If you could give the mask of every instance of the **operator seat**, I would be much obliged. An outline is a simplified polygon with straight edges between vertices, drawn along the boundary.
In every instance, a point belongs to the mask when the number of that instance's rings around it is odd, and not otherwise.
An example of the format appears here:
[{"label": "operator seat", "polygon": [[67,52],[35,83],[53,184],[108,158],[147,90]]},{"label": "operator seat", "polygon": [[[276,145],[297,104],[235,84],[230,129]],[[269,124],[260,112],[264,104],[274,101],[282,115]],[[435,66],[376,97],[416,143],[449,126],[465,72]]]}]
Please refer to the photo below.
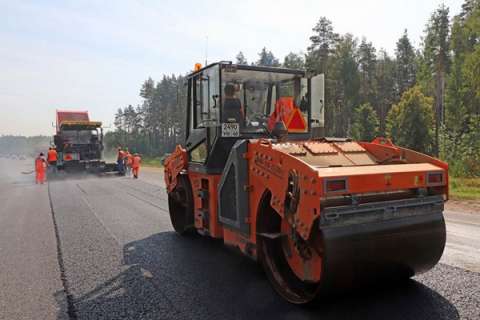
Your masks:
[{"label": "operator seat", "polygon": [[224,106],[222,114],[222,123],[230,122],[234,122],[239,123],[242,127],[243,119],[243,115],[242,111],[241,102],[238,98],[226,98],[224,101]]}]

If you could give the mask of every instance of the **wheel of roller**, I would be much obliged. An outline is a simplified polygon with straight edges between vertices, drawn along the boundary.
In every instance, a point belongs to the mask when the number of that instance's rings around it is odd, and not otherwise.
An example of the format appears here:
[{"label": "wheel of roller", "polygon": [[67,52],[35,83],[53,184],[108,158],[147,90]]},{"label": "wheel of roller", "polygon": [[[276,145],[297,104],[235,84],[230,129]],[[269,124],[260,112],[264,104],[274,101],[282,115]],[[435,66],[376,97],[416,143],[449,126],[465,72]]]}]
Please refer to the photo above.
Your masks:
[{"label": "wheel of roller", "polygon": [[283,219],[281,225],[281,233],[288,235],[281,238],[281,242],[283,253],[290,268],[297,277],[298,278],[305,282],[312,283],[318,283],[320,280],[322,272],[322,259],[318,248],[316,248],[311,244],[304,241],[285,219]]},{"label": "wheel of roller", "polygon": [[168,201],[170,218],[173,227],[176,232],[182,235],[192,234],[195,230],[194,225],[194,213],[192,189],[187,176],[179,176],[176,186],[172,192],[168,193]]},{"label": "wheel of roller", "polygon": [[288,301],[295,304],[305,304],[311,302],[316,297],[320,284],[320,280],[322,276],[322,261],[319,250],[302,241],[303,250],[307,250],[311,253],[307,260],[298,249],[292,237],[292,230],[290,226],[286,221],[282,221],[281,217],[268,205],[262,213],[262,220],[269,225],[264,225],[262,229],[269,234],[278,234],[282,235],[274,238],[263,237],[259,237],[258,242],[259,258],[265,272],[275,291]]}]

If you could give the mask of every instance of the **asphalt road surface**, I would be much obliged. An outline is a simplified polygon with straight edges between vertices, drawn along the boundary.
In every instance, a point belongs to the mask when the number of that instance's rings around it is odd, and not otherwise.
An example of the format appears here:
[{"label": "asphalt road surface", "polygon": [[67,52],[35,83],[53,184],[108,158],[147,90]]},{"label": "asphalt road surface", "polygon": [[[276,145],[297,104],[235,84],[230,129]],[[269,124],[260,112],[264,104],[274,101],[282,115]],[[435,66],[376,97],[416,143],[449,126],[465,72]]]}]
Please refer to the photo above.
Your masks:
[{"label": "asphalt road surface", "polygon": [[223,246],[221,242],[199,237],[191,238],[180,237],[172,231],[166,205],[166,197],[159,169],[142,170],[139,181],[124,177],[77,177],[52,181],[46,185],[33,184],[32,160],[18,160],[0,159],[0,319],[275,319],[480,319],[480,214],[466,214],[447,210],[447,247],[440,263],[432,270],[397,288],[364,288],[347,296],[333,297],[312,307],[296,307],[285,302],[274,293],[258,265],[234,251]]}]

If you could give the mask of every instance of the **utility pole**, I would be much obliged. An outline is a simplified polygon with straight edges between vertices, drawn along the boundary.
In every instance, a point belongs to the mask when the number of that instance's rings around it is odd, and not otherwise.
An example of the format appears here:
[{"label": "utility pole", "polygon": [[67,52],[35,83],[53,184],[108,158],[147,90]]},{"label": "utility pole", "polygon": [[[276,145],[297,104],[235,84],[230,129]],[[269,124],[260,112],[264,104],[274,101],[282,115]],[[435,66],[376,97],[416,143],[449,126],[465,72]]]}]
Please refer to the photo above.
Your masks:
[{"label": "utility pole", "polygon": [[208,34],[206,37],[205,53],[205,66],[209,65],[208,64]]}]

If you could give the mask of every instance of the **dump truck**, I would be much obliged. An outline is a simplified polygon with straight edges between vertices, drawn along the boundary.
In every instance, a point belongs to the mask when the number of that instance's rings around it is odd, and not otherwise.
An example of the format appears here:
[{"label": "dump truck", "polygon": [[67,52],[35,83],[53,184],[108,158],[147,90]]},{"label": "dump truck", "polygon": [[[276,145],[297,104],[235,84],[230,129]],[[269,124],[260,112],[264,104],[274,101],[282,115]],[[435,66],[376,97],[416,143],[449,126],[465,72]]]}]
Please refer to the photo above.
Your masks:
[{"label": "dump truck", "polygon": [[107,163],[103,159],[103,132],[102,123],[98,121],[90,121],[88,111],[74,111],[56,110],[56,133],[54,136],[54,144],[58,154],[57,169],[68,171],[97,172],[95,173],[112,171],[116,171],[116,165]]},{"label": "dump truck", "polygon": [[306,304],[323,297],[374,283],[393,284],[431,269],[441,259],[446,239],[445,223],[443,215],[444,203],[448,198],[448,165],[438,159],[395,145],[388,139],[379,137],[372,141],[356,141],[346,138],[324,138],[324,75],[308,75],[305,71],[269,67],[238,65],[227,62],[219,62],[198,69],[187,76],[186,134],[184,144],[178,145],[165,162],[164,174],[171,222],[175,231],[182,235],[197,234],[223,240],[226,245],[236,247],[245,255],[259,262],[276,292],[293,304]]}]

